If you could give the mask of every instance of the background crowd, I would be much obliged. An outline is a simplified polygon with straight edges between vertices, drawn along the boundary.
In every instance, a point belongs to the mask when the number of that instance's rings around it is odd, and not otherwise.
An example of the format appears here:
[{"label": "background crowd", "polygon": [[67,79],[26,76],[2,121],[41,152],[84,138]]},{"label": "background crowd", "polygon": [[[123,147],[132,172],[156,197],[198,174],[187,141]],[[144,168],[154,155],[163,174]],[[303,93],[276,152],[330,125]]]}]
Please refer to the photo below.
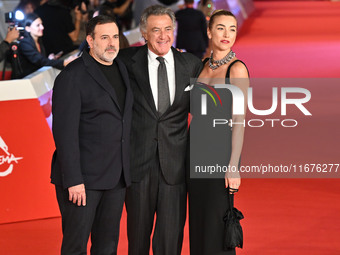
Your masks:
[{"label": "background crowd", "polygon": [[[187,0],[183,1],[175,0],[162,1],[148,0],[143,1],[123,0],[21,0],[12,12],[21,11],[25,15],[24,20],[8,24],[7,36],[0,43],[0,62],[4,61],[3,76],[5,70],[12,70],[10,79],[19,79],[24,77],[44,66],[52,66],[60,70],[76,57],[65,58],[76,50],[82,51],[88,47],[85,38],[85,25],[90,18],[102,14],[114,17],[118,24],[120,33],[120,48],[125,48],[130,46],[123,32],[139,26],[139,11],[158,2],[175,10],[178,26],[176,47],[202,58],[208,46],[208,39],[206,33],[206,19],[214,8],[212,2],[208,0],[199,1],[195,6],[195,0]],[[19,26],[22,28],[19,33]]]}]

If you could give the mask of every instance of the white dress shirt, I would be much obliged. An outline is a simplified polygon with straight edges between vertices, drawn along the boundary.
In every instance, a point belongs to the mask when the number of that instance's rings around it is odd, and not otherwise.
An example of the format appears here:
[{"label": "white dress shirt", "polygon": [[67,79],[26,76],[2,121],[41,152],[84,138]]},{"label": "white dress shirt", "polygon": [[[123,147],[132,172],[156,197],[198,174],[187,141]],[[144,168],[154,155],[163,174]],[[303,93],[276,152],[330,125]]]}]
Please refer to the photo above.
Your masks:
[{"label": "white dress shirt", "polygon": [[[158,111],[158,67],[160,63],[160,62],[155,58],[160,57],[148,49],[148,63],[149,79],[152,92],[156,108]],[[169,89],[170,100],[170,104],[171,106],[173,102],[175,97],[175,72],[174,59],[173,54],[171,48],[168,53],[164,56],[167,73]]]}]

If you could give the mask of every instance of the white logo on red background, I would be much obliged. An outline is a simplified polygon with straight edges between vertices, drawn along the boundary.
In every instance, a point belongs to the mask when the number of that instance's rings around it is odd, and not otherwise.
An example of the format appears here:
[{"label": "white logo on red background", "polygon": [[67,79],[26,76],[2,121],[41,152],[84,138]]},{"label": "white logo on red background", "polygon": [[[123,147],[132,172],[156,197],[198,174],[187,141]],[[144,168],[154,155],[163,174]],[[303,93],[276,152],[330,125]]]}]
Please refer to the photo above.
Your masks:
[{"label": "white logo on red background", "polygon": [[[18,164],[18,160],[20,160],[24,158],[22,157],[16,157],[11,153],[8,151],[8,147],[0,135],[0,177],[4,177],[12,173],[14,167],[14,163]],[[2,171],[2,165],[5,165],[5,168],[7,168],[5,171]]]}]

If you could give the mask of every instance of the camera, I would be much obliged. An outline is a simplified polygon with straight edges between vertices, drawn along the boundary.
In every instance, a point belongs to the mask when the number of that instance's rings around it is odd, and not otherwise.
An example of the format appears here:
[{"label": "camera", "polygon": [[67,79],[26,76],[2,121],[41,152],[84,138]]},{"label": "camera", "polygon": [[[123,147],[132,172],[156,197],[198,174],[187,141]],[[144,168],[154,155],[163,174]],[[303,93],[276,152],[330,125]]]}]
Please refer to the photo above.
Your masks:
[{"label": "camera", "polygon": [[5,13],[5,23],[9,23],[10,28],[13,29],[15,26],[17,30],[19,30],[21,36],[24,32],[24,22],[25,16],[23,12],[19,10],[18,10],[14,12],[9,12]]},{"label": "camera", "polygon": [[72,3],[72,8],[74,8],[78,6],[79,9],[83,15],[87,13],[87,11],[88,10],[83,10],[81,7],[82,3],[84,3],[86,7],[86,9],[87,9],[89,4],[89,0],[73,0]]}]

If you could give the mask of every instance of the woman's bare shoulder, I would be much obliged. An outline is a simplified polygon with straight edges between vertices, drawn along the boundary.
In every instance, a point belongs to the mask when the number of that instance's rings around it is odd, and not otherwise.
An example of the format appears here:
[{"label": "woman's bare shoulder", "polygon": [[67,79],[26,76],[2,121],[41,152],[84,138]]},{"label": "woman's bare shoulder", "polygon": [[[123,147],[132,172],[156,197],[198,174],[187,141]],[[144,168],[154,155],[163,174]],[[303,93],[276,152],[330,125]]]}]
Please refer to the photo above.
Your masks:
[{"label": "woman's bare shoulder", "polygon": [[248,70],[245,64],[241,61],[236,61],[235,59],[235,64],[234,62],[230,69],[230,77],[248,78],[249,77],[248,72]]}]

